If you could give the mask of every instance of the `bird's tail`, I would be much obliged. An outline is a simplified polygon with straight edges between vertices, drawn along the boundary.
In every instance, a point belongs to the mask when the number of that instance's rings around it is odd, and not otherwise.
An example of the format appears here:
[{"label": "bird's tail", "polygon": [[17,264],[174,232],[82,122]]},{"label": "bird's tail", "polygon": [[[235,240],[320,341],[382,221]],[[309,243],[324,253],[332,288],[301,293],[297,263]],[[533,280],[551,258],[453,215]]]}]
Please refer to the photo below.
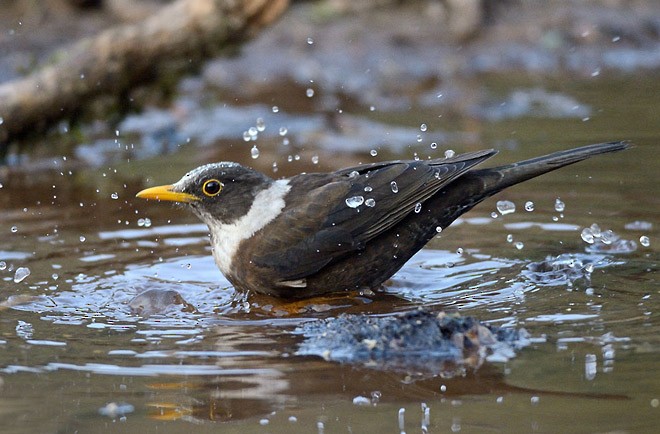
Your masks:
[{"label": "bird's tail", "polygon": [[503,166],[469,171],[467,176],[474,177],[482,182],[482,198],[488,197],[508,187],[557,169],[600,154],[620,151],[628,148],[632,145],[626,141],[595,144],[558,152],[543,156]]}]

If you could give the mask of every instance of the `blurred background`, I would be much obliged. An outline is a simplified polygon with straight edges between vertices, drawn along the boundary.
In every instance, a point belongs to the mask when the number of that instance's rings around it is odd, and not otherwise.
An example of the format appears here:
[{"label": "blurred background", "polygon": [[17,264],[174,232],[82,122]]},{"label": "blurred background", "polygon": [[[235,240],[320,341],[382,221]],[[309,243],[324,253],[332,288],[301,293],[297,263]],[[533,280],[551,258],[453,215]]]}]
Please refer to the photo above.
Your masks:
[{"label": "blurred background", "polygon": [[[217,431],[219,423],[229,432],[451,432],[653,432],[660,422],[658,249],[660,101],[660,2],[649,0],[530,1],[526,0],[329,0],[292,2],[125,0],[4,0],[0,5],[0,409],[0,432]],[[288,306],[279,301],[236,293],[212,263],[205,226],[177,208],[134,200],[134,193],[147,186],[173,182],[198,164],[226,160],[251,166],[274,178],[390,159],[424,159],[487,148],[500,150],[492,164],[503,164],[567,148],[612,140],[631,140],[636,147],[616,155],[598,157],[517,186],[480,205],[439,235],[379,292]],[[384,316],[419,308],[460,312],[496,326],[527,329],[534,342],[516,354],[461,364],[459,370],[377,367],[297,355],[300,324],[348,313]],[[207,40],[200,26],[189,25],[187,11],[205,10],[235,13],[231,26]],[[121,78],[113,67],[153,56],[150,41],[177,40],[146,72]],[[101,37],[127,56],[94,58],[86,48]],[[146,292],[150,309],[136,308],[135,298]],[[501,211],[498,201],[513,202],[516,212]],[[91,71],[96,62],[107,75]]]}]

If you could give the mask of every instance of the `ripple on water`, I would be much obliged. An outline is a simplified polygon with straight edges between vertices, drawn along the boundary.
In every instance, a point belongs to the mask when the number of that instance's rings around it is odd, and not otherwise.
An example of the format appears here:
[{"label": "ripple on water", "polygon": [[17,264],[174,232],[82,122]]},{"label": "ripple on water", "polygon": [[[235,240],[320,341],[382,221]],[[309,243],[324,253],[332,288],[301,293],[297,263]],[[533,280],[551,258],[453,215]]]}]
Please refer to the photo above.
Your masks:
[{"label": "ripple on water", "polygon": [[530,262],[521,273],[526,279],[538,285],[545,286],[567,286],[572,287],[577,281],[582,280],[588,284],[590,281],[592,272],[596,268],[603,268],[615,264],[621,264],[604,255],[592,254],[561,254],[557,256],[548,256],[544,261]]},{"label": "ripple on water", "polygon": [[[163,314],[157,323],[158,327],[174,324],[182,325],[198,323],[200,317],[214,315],[219,311],[231,309],[233,290],[225,290],[231,286],[217,269],[210,255],[178,257],[154,263],[130,265],[116,274],[98,276],[81,274],[76,276],[69,289],[61,289],[50,294],[46,297],[31,299],[26,303],[14,307],[15,309],[40,313],[44,319],[60,323],[77,324],[86,324],[93,328],[110,328],[120,330],[126,330],[126,324],[144,320],[137,315],[141,313],[147,316],[158,313]],[[179,302],[168,304],[162,303],[137,309],[131,302],[138,295],[150,292],[157,294],[174,295],[171,299]],[[196,266],[188,269],[187,264],[194,262]]]}]

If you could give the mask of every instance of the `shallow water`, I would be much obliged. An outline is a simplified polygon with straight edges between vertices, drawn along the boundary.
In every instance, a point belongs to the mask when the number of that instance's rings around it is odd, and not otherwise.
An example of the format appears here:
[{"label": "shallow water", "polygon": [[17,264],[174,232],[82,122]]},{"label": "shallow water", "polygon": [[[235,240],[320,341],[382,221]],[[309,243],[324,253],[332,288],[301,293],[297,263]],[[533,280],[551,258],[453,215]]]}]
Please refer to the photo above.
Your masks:
[{"label": "shallow water", "polygon": [[[660,422],[660,324],[658,312],[658,141],[660,133],[657,79],[649,78],[630,83],[618,80],[544,85],[559,89],[591,108],[590,118],[529,116],[462,120],[457,126],[442,118],[428,127],[458,140],[450,147],[457,152],[492,146],[503,150],[494,162],[503,163],[568,147],[608,140],[631,139],[638,146],[620,154],[598,157],[515,187],[483,203],[443,232],[394,276],[381,292],[294,303],[237,294],[216,268],[210,255],[206,228],[184,212],[168,205],[138,201],[132,196],[146,184],[173,181],[197,164],[228,157],[269,169],[276,158],[280,169],[274,176],[383,158],[442,155],[450,146],[429,147],[429,140],[417,143],[412,135],[430,114],[423,108],[387,113],[357,113],[412,137],[407,146],[382,146],[373,158],[366,148],[357,153],[311,145],[298,130],[318,135],[318,119],[294,115],[286,121],[301,153],[324,155],[318,167],[307,158],[287,164],[286,153],[268,153],[268,138],[257,142],[263,153],[256,161],[250,158],[251,143],[242,143],[238,129],[232,150],[211,148],[189,128],[194,143],[167,156],[112,156],[96,168],[72,166],[57,156],[57,166],[5,178],[0,193],[0,302],[0,432],[179,432],[183,430],[241,432],[450,432],[653,432]],[[534,342],[506,362],[487,361],[450,378],[431,372],[386,371],[295,355],[301,336],[292,332],[302,322],[351,312],[376,315],[411,310],[422,305],[433,311],[454,310],[497,326],[526,328]],[[174,301],[166,299],[164,311],[148,316],[134,313],[128,302],[148,289],[181,296]],[[620,236],[619,242],[592,245],[581,240],[581,230],[595,224]],[[495,78],[484,81],[492,95],[510,95],[515,89]],[[496,212],[497,200],[514,201],[517,211],[503,216]],[[18,267],[27,267],[31,274],[15,284]],[[562,212],[555,210],[557,197],[566,205]],[[534,211],[524,211],[526,201],[534,202]],[[642,236],[650,237],[648,247],[639,242]],[[135,148],[148,148],[144,142],[135,141]],[[530,89],[529,83],[518,83],[516,88]],[[210,143],[228,139],[219,134]]]}]

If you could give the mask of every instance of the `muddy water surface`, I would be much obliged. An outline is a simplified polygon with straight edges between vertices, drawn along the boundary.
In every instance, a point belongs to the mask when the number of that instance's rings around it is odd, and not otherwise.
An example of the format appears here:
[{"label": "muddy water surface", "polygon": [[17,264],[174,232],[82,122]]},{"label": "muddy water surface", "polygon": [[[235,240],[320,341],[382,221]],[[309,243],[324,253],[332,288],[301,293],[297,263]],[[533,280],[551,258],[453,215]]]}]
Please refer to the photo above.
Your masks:
[{"label": "muddy water surface", "polygon": [[[0,200],[0,432],[217,432],[435,432],[653,432],[660,422],[660,324],[657,280],[660,203],[657,194],[660,131],[657,76],[634,81],[605,79],[569,84],[543,83],[542,88],[569,96],[590,109],[578,116],[551,116],[532,112],[538,104],[524,105],[522,115],[497,108],[532,99],[539,85],[483,78],[493,100],[486,113],[447,119],[420,107],[402,111],[355,110],[356,135],[374,124],[402,137],[354,151],[318,144],[332,141],[336,130],[322,116],[272,110],[273,101],[235,110],[256,110],[233,132],[214,132],[210,122],[204,130],[212,136],[206,143],[192,124],[182,140],[169,149],[153,134],[108,136],[87,154],[49,156],[43,165],[3,177]],[[231,159],[258,166],[273,176],[393,157],[440,156],[450,149],[459,152],[490,146],[503,150],[494,163],[513,161],[567,147],[614,139],[632,139],[637,147],[620,154],[600,157],[523,184],[487,201],[448,228],[414,258],[380,292],[290,304],[272,299],[239,295],[217,270],[210,255],[206,228],[186,213],[168,205],[138,201],[133,196],[144,186],[176,180],[189,169],[208,161]],[[435,372],[378,369],[295,355],[302,337],[292,333],[299,324],[348,312],[379,316],[423,306],[433,311],[454,310],[497,326],[526,328],[534,342],[507,361],[485,360],[449,377]],[[149,289],[155,293],[153,311],[133,310],[130,300]],[[259,124],[256,117],[265,117],[266,129],[257,141],[244,143],[241,132]],[[586,243],[580,233],[596,223],[607,242]],[[517,211],[504,216],[497,211],[497,200],[514,201]],[[99,146],[111,151],[96,167],[88,156],[101,152]],[[148,152],[154,139],[159,152]]]}]

